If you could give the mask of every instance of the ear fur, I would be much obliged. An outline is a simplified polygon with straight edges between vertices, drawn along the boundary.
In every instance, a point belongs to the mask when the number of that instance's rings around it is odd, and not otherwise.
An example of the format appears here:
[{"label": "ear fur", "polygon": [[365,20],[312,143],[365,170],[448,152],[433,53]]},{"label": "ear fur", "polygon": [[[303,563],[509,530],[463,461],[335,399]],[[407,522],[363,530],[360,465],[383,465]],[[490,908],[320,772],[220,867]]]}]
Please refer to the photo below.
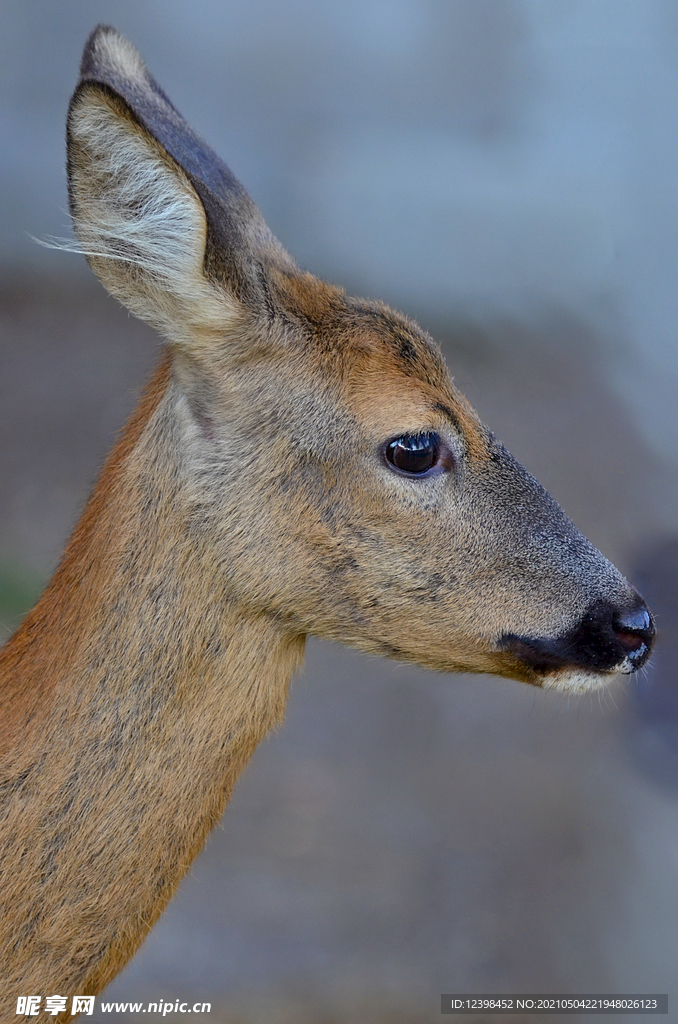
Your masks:
[{"label": "ear fur", "polygon": [[137,315],[153,324],[173,342],[189,341],[183,336],[197,329],[203,321],[221,320],[237,310],[206,278],[203,271],[206,231],[205,213],[187,177],[130,116],[123,104],[114,96],[99,88],[89,86],[80,90],[71,107],[69,118],[68,168],[71,211],[78,240],[93,269],[107,289]]},{"label": "ear fur", "polygon": [[84,50],[80,81],[71,100],[67,125],[69,197],[77,237],[92,267],[106,287],[138,315],[154,324],[173,342],[186,344],[198,332],[226,326],[225,321],[244,315],[246,306],[256,311],[271,302],[265,276],[273,264],[287,273],[299,273],[294,263],[272,235],[252,200],[227,168],[181,117],[146,69],[137,51],[113,29],[101,25],[93,33]]}]

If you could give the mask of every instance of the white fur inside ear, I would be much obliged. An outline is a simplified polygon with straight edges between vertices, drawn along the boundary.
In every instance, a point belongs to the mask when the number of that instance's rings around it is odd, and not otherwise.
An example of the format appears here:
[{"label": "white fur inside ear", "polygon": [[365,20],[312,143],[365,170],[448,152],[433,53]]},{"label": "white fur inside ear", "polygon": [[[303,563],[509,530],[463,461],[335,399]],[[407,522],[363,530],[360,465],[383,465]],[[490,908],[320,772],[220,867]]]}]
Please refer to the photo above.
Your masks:
[{"label": "white fur inside ear", "polygon": [[154,324],[174,342],[191,342],[187,334],[220,326],[237,312],[236,303],[207,279],[203,271],[207,223],[202,205],[188,178],[159,145],[132,118],[122,113],[106,95],[96,90],[87,90],[73,109],[70,124],[73,149],[71,169],[75,229],[81,249],[106,287],[136,314]]}]

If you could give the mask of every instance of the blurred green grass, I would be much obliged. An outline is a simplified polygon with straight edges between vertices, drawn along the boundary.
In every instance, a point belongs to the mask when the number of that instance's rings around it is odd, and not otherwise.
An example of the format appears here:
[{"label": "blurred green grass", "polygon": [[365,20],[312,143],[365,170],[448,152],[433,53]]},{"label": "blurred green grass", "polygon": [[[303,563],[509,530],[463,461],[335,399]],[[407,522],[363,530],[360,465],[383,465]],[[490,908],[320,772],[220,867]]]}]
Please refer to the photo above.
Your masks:
[{"label": "blurred green grass", "polygon": [[34,571],[19,563],[6,561],[0,561],[0,643],[10,635],[37,600],[45,586],[45,580]]}]

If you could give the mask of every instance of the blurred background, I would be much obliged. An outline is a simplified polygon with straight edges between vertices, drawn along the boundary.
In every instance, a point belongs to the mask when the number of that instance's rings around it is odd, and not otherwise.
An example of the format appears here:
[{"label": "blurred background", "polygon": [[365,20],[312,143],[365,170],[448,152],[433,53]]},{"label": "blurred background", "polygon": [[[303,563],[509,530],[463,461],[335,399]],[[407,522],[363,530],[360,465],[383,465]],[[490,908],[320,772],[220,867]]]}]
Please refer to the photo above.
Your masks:
[{"label": "blurred background", "polygon": [[181,112],[227,161],[301,265],[360,294],[378,297],[414,316],[440,340],[457,381],[502,440],[564,506],[577,525],[641,587],[656,614],[661,639],[649,670],[589,698],[567,698],[490,677],[438,676],[310,640],[305,673],[294,683],[285,726],[257,751],[218,830],[139,955],[107,991],[109,999],[211,1001],[213,1018],[236,1024],[371,1024],[439,1021],[440,992],[665,992],[678,1006],[678,344],[678,3],[674,0],[276,0],[3,0],[0,42],[0,619],[5,636],[38,594],[56,563],[104,457],[158,355],[158,339],[105,294],[80,257],[41,248],[30,238],[69,235],[64,164],[64,118],[85,37],[98,21],[112,23],[135,43]]}]

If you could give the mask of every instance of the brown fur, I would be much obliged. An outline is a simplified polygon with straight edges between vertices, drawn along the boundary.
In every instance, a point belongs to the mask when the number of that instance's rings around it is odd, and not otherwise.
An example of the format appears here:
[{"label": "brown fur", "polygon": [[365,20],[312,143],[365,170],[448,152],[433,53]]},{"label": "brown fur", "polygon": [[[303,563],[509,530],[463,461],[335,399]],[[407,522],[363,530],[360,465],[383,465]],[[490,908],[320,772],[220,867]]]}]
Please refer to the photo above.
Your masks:
[{"label": "brown fur", "polygon": [[[262,736],[282,719],[290,679],[301,660],[308,633],[442,670],[491,671],[543,685],[581,688],[598,685],[611,675],[566,665],[540,674],[499,643],[507,633],[550,638],[577,624],[595,600],[628,602],[633,592],[615,569],[579,535],[556,505],[495,440],[458,392],[435,345],[413,322],[383,306],[355,299],[299,270],[270,234],[243,189],[158,94],[131,46],[103,28],[89,42],[69,117],[69,171],[73,222],[92,265],[110,290],[161,328],[168,340],[167,352],[144,398],[112,453],[45,595],[0,653],[0,962],[5,1020],[13,1019],[17,994],[97,994],[136,951],[223,811],[235,781]],[[383,444],[406,433],[438,432],[451,456],[444,473],[422,480],[400,476],[383,460]]]}]

